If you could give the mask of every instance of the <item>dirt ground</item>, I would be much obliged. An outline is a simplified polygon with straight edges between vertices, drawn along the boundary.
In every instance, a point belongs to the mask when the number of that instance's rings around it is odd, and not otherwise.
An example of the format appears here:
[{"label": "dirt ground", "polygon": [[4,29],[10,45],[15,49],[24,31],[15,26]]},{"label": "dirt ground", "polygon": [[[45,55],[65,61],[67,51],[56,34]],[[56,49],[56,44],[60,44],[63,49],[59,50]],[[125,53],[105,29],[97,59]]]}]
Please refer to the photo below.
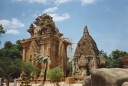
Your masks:
[{"label": "dirt ground", "polygon": [[[63,82],[60,82],[59,85],[62,86],[82,86],[82,83],[77,83],[71,84],[67,84]],[[40,83],[36,83],[38,84],[32,83],[29,84],[32,86],[38,86],[42,84]],[[52,83],[47,83],[43,86],[56,86]],[[14,83],[10,83],[10,86],[14,86]],[[20,86],[20,83],[17,83],[17,86]],[[6,86],[5,82],[3,85]]]}]

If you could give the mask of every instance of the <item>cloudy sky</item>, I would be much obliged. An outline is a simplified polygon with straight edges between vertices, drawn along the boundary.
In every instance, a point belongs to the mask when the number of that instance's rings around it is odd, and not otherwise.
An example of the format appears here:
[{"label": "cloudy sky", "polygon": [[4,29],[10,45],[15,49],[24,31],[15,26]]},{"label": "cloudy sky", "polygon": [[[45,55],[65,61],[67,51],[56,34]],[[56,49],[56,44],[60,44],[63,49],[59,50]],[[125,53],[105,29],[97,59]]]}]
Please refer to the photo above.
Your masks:
[{"label": "cloudy sky", "polygon": [[5,41],[10,41],[14,43],[15,43],[16,40],[20,39],[29,38],[30,36],[27,32],[28,27],[29,28],[30,24],[34,21],[37,16],[46,13],[52,16],[54,21],[55,21],[56,25],[59,29],[60,32],[64,34],[64,37],[66,37],[70,39],[73,43],[73,48],[75,51],[75,47],[77,43],[83,34],[83,30],[85,25],[87,25],[90,34],[93,38],[97,44],[99,50],[103,50],[109,54],[112,51],[117,49],[127,51],[128,53],[128,0],[0,0],[0,24],[2,24],[7,31],[6,34],[2,35],[0,38],[1,43],[0,47],[2,47]]}]

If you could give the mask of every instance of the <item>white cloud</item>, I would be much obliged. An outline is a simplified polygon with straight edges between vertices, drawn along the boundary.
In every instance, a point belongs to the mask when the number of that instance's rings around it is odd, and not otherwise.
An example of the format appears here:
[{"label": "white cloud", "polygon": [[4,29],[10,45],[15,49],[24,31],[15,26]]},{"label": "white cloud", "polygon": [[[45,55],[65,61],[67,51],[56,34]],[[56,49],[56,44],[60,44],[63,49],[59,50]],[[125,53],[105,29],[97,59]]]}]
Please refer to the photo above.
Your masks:
[{"label": "white cloud", "polygon": [[9,31],[8,29],[6,33],[9,34],[17,35],[21,33],[17,30],[11,29]]},{"label": "white cloud", "polygon": [[48,15],[52,16],[54,21],[58,22],[66,20],[70,18],[70,15],[67,13],[65,13],[61,15],[53,13],[54,14],[50,14]]},{"label": "white cloud", "polygon": [[25,0],[31,3],[35,3],[34,2],[46,4],[47,2],[47,0]]},{"label": "white cloud", "polygon": [[54,11],[58,10],[58,7],[54,7],[52,8],[48,8],[43,11],[43,13],[56,12]]},{"label": "white cloud", "polygon": [[[67,13],[65,13],[61,15],[54,13],[48,13],[48,16],[49,14],[52,18],[53,16],[53,21],[57,22],[61,22],[70,18],[70,15]],[[33,15],[34,17],[41,16],[39,13],[39,15],[35,14]]]},{"label": "white cloud", "polygon": [[5,27],[10,25],[10,21],[8,20],[0,20],[0,24],[4,25],[2,26]]},{"label": "white cloud", "polygon": [[12,0],[15,1],[20,2],[25,1],[31,3],[37,3],[48,4],[47,1],[49,0]]},{"label": "white cloud", "polygon": [[51,3],[59,5],[65,3],[72,1],[74,0],[13,0],[11,1],[18,2],[22,2],[35,3],[39,3],[49,5],[53,4]]},{"label": "white cloud", "polygon": [[4,25],[2,26],[8,31],[5,33],[10,34],[17,35],[21,33],[17,30],[15,29],[24,27],[24,24],[20,22],[17,18],[13,18],[10,20],[5,20],[7,19],[0,20],[0,24]]},{"label": "white cloud", "polygon": [[82,7],[83,6],[87,4],[91,4],[95,2],[97,0],[81,0]]},{"label": "white cloud", "polygon": [[60,4],[69,2],[70,1],[72,0],[56,0],[55,3],[56,4],[60,5]]},{"label": "white cloud", "polygon": [[[57,9],[58,11],[58,7],[54,7],[52,8],[48,8],[43,11],[43,13],[46,13],[52,17],[54,18],[52,19],[56,22],[61,22],[70,18],[70,15],[67,13],[63,13],[62,15],[55,13]],[[37,15],[39,14],[34,14],[34,17],[36,17],[40,15],[41,14]]]},{"label": "white cloud", "polygon": [[0,24],[4,25],[3,26],[3,27],[8,28],[16,29],[17,28],[24,27],[24,24],[20,22],[17,18],[12,18],[12,20],[8,20],[4,19],[5,20],[0,20]]}]

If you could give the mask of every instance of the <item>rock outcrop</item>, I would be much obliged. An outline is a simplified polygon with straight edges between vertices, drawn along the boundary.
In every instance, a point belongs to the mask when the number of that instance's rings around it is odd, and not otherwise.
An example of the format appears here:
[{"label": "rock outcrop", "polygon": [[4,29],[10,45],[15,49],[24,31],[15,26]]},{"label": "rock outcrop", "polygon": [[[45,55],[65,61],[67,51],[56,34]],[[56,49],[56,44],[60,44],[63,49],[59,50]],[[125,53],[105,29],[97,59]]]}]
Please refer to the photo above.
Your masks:
[{"label": "rock outcrop", "polygon": [[84,80],[82,86],[91,86],[91,75],[89,76],[87,76]]},{"label": "rock outcrop", "polygon": [[[128,82],[128,69],[114,68],[109,69],[105,68],[100,68],[102,69],[96,69],[92,70],[91,74],[92,86],[121,86],[123,83],[126,84],[123,82]],[[127,85],[123,85],[125,86]]]},{"label": "rock outcrop", "polygon": [[128,82],[124,82],[121,86],[128,86]]}]

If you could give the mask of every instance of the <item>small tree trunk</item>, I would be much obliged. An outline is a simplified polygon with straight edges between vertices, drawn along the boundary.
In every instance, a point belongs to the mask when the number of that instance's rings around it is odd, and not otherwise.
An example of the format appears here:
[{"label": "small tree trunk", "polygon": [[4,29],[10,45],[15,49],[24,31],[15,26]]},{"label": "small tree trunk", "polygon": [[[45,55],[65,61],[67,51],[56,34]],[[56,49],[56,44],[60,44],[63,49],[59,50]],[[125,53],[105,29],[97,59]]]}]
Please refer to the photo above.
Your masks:
[{"label": "small tree trunk", "polygon": [[6,80],[6,85],[9,86],[10,77],[9,79],[9,76]]},{"label": "small tree trunk", "polygon": [[48,64],[48,62],[46,62],[46,67],[44,73],[43,85],[44,86],[46,80],[46,76]]},{"label": "small tree trunk", "polygon": [[56,81],[56,86],[60,86],[58,81],[57,83]]}]

